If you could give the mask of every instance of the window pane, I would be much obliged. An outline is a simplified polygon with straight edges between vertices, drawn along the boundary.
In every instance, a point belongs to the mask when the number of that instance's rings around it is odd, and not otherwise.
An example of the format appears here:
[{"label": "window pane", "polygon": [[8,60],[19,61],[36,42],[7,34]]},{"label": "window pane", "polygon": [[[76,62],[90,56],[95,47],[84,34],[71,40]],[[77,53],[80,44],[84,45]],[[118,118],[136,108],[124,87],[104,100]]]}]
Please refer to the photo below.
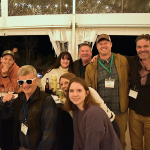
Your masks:
[{"label": "window pane", "polygon": [[68,14],[72,13],[72,0],[8,0],[8,15],[10,16],[14,16],[31,15],[39,15],[56,14]]},{"label": "window pane", "polygon": [[97,13],[121,13],[122,4],[122,0],[76,0],[76,13],[79,14]]},{"label": "window pane", "polygon": [[124,13],[150,13],[150,0],[124,0]]}]

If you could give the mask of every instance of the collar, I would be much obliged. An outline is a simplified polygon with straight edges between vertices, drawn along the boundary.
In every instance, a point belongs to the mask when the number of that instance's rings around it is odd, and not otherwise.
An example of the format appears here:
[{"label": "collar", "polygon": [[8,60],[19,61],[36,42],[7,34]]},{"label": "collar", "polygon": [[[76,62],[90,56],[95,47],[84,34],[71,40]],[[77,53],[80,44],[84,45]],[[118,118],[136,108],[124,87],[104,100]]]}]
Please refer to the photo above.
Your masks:
[{"label": "collar", "polygon": [[101,59],[99,55],[99,59],[103,64],[107,63],[110,63],[111,61],[112,53],[109,58],[106,60]]},{"label": "collar", "polygon": [[148,69],[145,68],[142,63],[142,61],[139,57],[139,61],[142,67],[143,68],[148,71],[150,71],[150,68]]},{"label": "collar", "polygon": [[59,69],[63,71],[68,71],[69,68],[63,69],[60,65]]},{"label": "collar", "polygon": [[85,65],[84,66],[81,59],[79,60],[81,65],[84,67],[86,67],[89,63]]},{"label": "collar", "polygon": [[[35,94],[37,90],[37,87],[36,89],[33,94],[32,94],[27,102],[30,103],[32,101]],[[22,98],[23,101],[26,101],[26,97],[24,92],[24,96]]]}]

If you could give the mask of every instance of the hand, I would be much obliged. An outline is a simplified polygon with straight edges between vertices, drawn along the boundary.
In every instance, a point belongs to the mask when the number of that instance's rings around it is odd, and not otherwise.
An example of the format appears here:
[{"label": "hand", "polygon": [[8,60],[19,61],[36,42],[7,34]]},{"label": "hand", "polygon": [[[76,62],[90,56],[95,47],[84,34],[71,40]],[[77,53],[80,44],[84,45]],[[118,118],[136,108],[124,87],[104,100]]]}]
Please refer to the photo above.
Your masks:
[{"label": "hand", "polygon": [[91,60],[91,63],[95,62],[95,61],[98,57],[98,55],[94,56]]},{"label": "hand", "polygon": [[11,101],[13,97],[14,98],[15,97],[12,93],[8,93],[3,97],[3,101],[4,103],[8,101]]},{"label": "hand", "polygon": [[5,65],[2,69],[2,74],[3,76],[7,76],[8,70],[8,69]]},{"label": "hand", "polygon": [[49,89],[50,90],[54,89],[50,86]]}]

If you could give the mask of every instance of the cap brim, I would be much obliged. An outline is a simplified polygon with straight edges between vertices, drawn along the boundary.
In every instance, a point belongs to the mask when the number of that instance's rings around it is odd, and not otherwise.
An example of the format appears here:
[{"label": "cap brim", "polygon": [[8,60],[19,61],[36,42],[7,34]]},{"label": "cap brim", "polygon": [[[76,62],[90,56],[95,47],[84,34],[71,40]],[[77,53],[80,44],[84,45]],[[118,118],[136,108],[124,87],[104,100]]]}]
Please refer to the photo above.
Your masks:
[{"label": "cap brim", "polygon": [[3,54],[2,57],[6,55],[11,55],[13,58],[14,60],[14,56],[12,54],[6,53],[8,54]]},{"label": "cap brim", "polygon": [[101,40],[106,40],[112,42],[108,39],[106,38],[102,38],[98,40],[97,43]]}]

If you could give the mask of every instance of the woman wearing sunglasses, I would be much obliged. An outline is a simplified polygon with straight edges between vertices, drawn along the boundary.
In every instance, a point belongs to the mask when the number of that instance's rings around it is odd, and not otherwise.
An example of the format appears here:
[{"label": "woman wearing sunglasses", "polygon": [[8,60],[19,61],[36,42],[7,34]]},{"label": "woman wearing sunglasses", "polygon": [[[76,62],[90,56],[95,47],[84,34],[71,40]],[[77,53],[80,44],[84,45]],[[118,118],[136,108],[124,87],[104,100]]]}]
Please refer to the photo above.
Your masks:
[{"label": "woman wearing sunglasses", "polygon": [[41,80],[42,91],[43,90],[45,90],[46,78],[49,78],[49,82],[51,82],[51,75],[56,75],[57,79],[57,82],[59,82],[59,79],[62,74],[69,72],[74,72],[72,71],[73,69],[73,61],[71,56],[70,53],[65,51],[66,52],[61,52],[61,53],[57,59],[55,64],[51,67],[50,68]]},{"label": "woman wearing sunglasses", "polygon": [[73,150],[122,150],[122,147],[109,119],[104,111],[103,111],[101,107],[99,107],[100,103],[97,103],[92,97],[88,87],[87,86],[84,80],[78,77],[77,77],[73,79],[69,83],[66,96],[66,100],[64,105],[64,109],[67,111],[73,110],[73,117],[74,137],[74,143]]},{"label": "woman wearing sunglasses", "polygon": [[[115,115],[107,106],[104,102],[102,98],[99,95],[93,88],[89,87],[89,90],[92,97],[97,103],[100,103],[100,107],[104,110],[111,122],[116,133],[119,138],[120,138],[120,130],[117,123],[116,123],[115,119]],[[61,76],[60,77],[60,86],[63,91],[66,96],[67,94],[67,90],[70,80],[76,77],[76,75],[72,73],[66,73]]]}]

